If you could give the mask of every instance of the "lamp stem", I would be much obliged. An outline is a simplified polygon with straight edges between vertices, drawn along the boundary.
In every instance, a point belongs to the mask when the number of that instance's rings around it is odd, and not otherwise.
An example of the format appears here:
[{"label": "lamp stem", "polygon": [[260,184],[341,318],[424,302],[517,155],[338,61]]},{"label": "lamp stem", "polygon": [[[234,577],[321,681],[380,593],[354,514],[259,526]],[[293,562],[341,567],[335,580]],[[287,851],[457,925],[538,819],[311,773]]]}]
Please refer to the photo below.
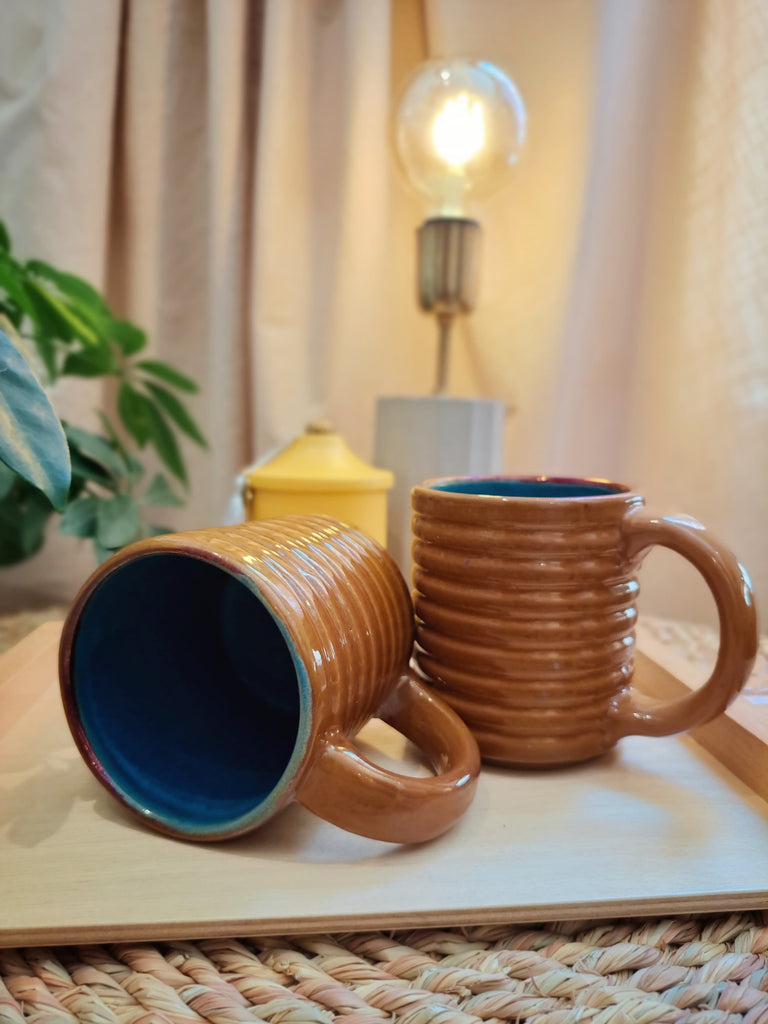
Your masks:
[{"label": "lamp stem", "polygon": [[419,302],[422,310],[436,314],[438,324],[438,351],[437,370],[434,394],[445,395],[448,389],[448,367],[450,338],[454,315],[468,313],[475,307],[478,279],[480,236],[480,225],[471,219],[459,217],[439,216],[428,219],[422,224],[418,233],[418,286]]},{"label": "lamp stem", "polygon": [[438,343],[437,366],[434,394],[439,395],[446,394],[448,389],[448,371],[450,339],[453,322],[453,315],[444,313],[437,316],[438,326]]}]

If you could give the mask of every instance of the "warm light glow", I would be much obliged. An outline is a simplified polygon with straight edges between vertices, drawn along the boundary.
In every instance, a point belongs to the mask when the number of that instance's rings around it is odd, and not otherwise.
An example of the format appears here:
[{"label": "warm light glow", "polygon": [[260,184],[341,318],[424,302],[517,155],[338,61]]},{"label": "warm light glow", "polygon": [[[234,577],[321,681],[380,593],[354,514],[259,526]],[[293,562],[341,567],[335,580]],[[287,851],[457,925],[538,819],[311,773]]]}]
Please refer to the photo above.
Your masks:
[{"label": "warm light glow", "polygon": [[429,215],[468,217],[478,202],[504,186],[519,155],[525,134],[525,108],[515,85],[501,70],[486,62],[454,57],[429,61],[415,69],[400,98],[395,121],[394,143],[401,167],[408,179],[429,201]]},{"label": "warm light glow", "polygon": [[470,160],[482,149],[485,142],[485,131],[483,105],[478,99],[471,102],[466,93],[462,93],[457,97],[446,100],[442,109],[433,121],[432,136],[435,150],[442,159],[452,167],[460,168]]}]

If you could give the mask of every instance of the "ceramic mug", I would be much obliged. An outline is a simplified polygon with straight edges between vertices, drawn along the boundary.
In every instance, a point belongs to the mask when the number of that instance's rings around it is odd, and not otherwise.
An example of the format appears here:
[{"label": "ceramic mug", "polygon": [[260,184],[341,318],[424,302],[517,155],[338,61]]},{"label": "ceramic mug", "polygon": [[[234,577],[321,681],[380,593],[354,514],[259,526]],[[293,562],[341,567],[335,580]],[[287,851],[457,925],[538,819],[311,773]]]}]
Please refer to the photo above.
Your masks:
[{"label": "ceramic mug", "polygon": [[[233,836],[258,827],[294,798],[313,812],[344,829],[376,839],[403,843],[427,840],[446,830],[471,803],[480,764],[476,743],[458,716],[417,681],[409,667],[415,625],[406,582],[385,549],[366,535],[325,516],[288,516],[233,526],[154,537],[129,546],[101,565],[82,588],[65,622],[60,649],[60,681],[65,713],[80,753],[99,781],[143,822],[169,834],[203,841]],[[367,760],[354,746],[354,735],[372,716],[380,716],[419,746],[438,774],[417,778],[388,771]]]},{"label": "ceramic mug", "polygon": [[[413,490],[413,578],[417,631],[416,660],[421,674],[471,727],[485,761],[512,766],[548,766],[582,761],[605,752],[625,735],[662,736],[684,731],[711,720],[725,710],[750,675],[758,644],[755,607],[749,578],[734,556],[694,519],[655,515],[644,508],[644,499],[624,485],[591,479],[488,477],[431,480]],[[708,682],[693,694],[660,706],[648,706],[632,687],[637,582],[636,573],[642,558],[654,544],[677,551],[700,571],[714,596],[720,619],[720,646],[715,668]]]}]

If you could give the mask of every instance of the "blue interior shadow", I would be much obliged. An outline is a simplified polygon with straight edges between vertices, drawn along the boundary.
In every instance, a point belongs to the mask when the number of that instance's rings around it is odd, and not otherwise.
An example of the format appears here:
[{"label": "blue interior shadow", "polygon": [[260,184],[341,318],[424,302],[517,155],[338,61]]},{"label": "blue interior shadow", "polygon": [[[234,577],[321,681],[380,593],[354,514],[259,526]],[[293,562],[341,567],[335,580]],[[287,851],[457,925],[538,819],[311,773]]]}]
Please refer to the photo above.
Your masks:
[{"label": "blue interior shadow", "polygon": [[292,758],[299,733],[302,703],[309,707],[307,675],[293,657],[289,643],[263,602],[245,584],[212,564],[184,555],[163,553],[141,557],[117,569],[98,586],[82,614],[73,647],[72,677],[75,701],[91,747],[112,780],[132,805],[173,827],[204,833],[222,831],[268,802]]},{"label": "blue interior shadow", "polygon": [[564,498],[593,497],[611,495],[623,492],[623,488],[616,486],[565,480],[528,480],[509,478],[483,478],[478,479],[467,479],[447,480],[433,485],[433,489],[453,493],[507,497]]}]

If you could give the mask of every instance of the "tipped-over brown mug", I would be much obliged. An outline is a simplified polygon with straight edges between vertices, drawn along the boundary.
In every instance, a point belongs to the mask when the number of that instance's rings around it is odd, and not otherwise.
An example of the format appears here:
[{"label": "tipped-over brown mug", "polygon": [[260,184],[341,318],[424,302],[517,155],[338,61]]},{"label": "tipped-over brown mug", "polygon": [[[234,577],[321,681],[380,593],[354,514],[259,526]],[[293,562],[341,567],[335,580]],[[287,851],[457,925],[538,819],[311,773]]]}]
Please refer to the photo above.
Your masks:
[{"label": "tipped-over brown mug", "polygon": [[[261,825],[294,798],[314,813],[349,831],[390,842],[418,842],[442,833],[465,811],[474,794],[480,762],[475,740],[455,713],[418,682],[409,667],[415,625],[407,586],[393,560],[380,545],[362,533],[321,515],[288,517],[151,538],[124,549],[101,566],[82,588],[65,623],[60,649],[60,675],[64,708],[78,749],[98,780],[145,823],[172,835],[204,841],[233,836]],[[373,715],[384,719],[419,746],[438,774],[427,778],[396,774],[369,761],[354,745],[355,734]]]},{"label": "tipped-over brown mug", "polygon": [[[413,490],[413,579],[417,629],[416,660],[421,673],[472,729],[485,761],[512,766],[549,766],[581,761],[603,753],[625,735],[663,736],[688,730],[721,714],[747,681],[758,648],[756,612],[749,578],[734,556],[699,523],[687,517],[659,516],[645,509],[644,499],[624,485],[591,479],[491,477],[431,480]],[[650,706],[632,688],[637,570],[648,549],[656,544],[677,551],[700,571],[714,596],[720,619],[720,647],[713,674],[697,692],[666,704]]]}]

